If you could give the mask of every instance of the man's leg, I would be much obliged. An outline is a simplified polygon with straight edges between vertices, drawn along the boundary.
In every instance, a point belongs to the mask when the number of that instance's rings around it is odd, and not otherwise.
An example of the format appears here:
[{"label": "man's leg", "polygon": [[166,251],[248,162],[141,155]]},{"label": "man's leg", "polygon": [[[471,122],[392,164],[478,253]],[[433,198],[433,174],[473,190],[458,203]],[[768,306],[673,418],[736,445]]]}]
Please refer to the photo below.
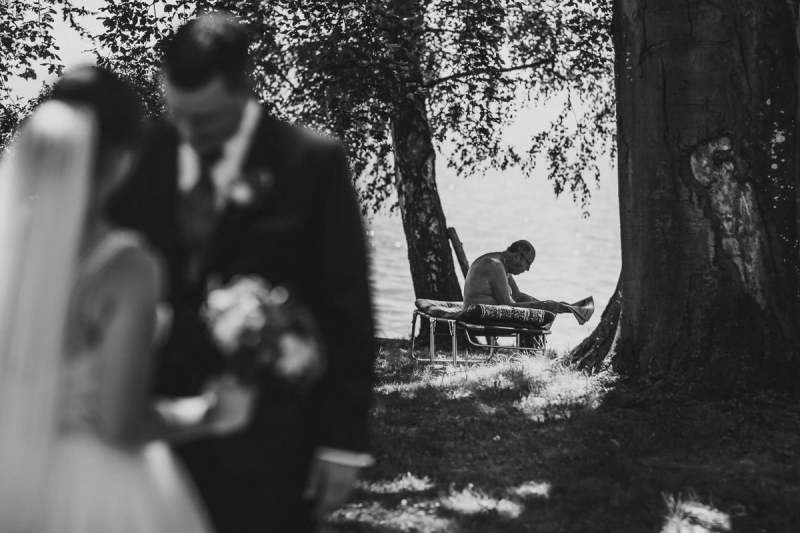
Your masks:
[{"label": "man's leg", "polygon": [[516,303],[515,306],[529,308],[545,310],[556,314],[565,313],[571,313],[572,311],[569,307],[569,305],[564,302],[559,302],[551,300],[538,300],[534,301]]},{"label": "man's leg", "polygon": [[594,304],[593,297],[589,297],[572,304],[550,300],[539,300],[527,302],[520,302],[515,306],[529,308],[540,309],[552,312],[556,314],[567,313],[572,313],[580,324],[584,324],[592,315],[594,311]]}]

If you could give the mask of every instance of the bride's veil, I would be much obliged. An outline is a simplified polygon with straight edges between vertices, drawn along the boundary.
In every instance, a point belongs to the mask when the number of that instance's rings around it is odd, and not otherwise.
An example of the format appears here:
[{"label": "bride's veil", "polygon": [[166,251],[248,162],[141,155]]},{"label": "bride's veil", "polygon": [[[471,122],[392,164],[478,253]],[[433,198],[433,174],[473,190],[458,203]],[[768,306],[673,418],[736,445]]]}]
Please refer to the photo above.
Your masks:
[{"label": "bride's veil", "polygon": [[41,105],[22,126],[0,161],[0,528],[4,532],[28,531],[38,509],[31,508],[46,481],[47,459],[56,433],[59,378],[64,349],[66,320],[83,233],[95,160],[97,128],[93,113],[86,108],[51,100]]}]

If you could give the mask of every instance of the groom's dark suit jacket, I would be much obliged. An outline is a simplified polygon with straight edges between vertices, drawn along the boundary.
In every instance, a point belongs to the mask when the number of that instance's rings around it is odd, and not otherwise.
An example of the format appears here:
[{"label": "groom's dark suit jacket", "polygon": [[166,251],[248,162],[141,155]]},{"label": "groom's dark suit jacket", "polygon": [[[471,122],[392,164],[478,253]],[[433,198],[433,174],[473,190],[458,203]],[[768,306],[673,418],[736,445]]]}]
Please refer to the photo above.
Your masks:
[{"label": "groom's dark suit jacket", "polygon": [[141,231],[164,257],[169,275],[168,299],[175,311],[172,335],[160,353],[155,392],[166,395],[191,395],[223,365],[199,316],[208,278],[226,280],[238,274],[257,274],[276,284],[286,285],[312,312],[318,321],[329,361],[326,374],[311,393],[300,394],[267,376],[261,378],[258,406],[248,430],[234,436],[198,441],[178,448],[220,532],[302,531],[306,505],[301,496],[311,458],[317,446],[364,452],[367,444],[367,420],[373,374],[374,342],[365,245],[362,223],[343,151],[339,145],[273,119],[263,110],[243,169],[243,176],[256,176],[251,201],[241,205],[229,203],[222,213],[204,262],[203,280],[192,284],[186,279],[186,256],[177,220],[179,194],[177,162],[178,137],[173,127],[163,123],[153,125],[136,172],[113,204],[110,215],[118,224]]}]

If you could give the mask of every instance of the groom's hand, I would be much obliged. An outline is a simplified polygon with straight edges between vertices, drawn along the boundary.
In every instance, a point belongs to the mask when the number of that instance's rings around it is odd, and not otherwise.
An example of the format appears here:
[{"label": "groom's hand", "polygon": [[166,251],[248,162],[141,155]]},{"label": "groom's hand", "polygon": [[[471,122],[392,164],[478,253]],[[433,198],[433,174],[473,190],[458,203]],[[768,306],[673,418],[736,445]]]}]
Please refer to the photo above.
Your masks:
[{"label": "groom's hand", "polygon": [[205,394],[215,398],[213,404],[206,415],[205,423],[210,432],[217,435],[226,435],[242,429],[249,423],[254,404],[255,392],[252,387],[243,386],[234,378],[230,376],[224,376],[206,385]]},{"label": "groom's hand", "polygon": [[315,515],[321,519],[343,505],[355,486],[360,468],[327,461],[316,457],[312,463],[309,477],[304,495],[306,499],[313,501]]}]

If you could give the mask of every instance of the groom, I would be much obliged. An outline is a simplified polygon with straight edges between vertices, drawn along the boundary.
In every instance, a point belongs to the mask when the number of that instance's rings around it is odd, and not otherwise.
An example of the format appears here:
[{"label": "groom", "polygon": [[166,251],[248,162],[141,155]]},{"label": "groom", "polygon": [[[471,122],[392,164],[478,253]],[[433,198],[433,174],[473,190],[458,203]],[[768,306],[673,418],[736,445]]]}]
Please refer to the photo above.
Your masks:
[{"label": "groom", "polygon": [[156,382],[160,394],[187,395],[198,392],[208,377],[221,369],[223,363],[198,315],[209,284],[250,273],[287,287],[313,314],[319,326],[328,361],[326,373],[310,392],[300,392],[272,376],[259,377],[257,405],[249,428],[235,436],[184,445],[178,448],[219,533],[312,531],[317,520],[343,503],[354,485],[359,469],[369,465],[366,428],[373,375],[373,331],[365,245],[361,220],[344,153],[338,144],[271,118],[250,94],[249,38],[245,27],[228,14],[216,13],[199,16],[179,29],[167,45],[163,67],[169,123],[153,126],[136,173],[112,210],[117,222],[143,232],[164,257],[169,273],[169,300],[174,310],[173,330],[162,351]]}]

